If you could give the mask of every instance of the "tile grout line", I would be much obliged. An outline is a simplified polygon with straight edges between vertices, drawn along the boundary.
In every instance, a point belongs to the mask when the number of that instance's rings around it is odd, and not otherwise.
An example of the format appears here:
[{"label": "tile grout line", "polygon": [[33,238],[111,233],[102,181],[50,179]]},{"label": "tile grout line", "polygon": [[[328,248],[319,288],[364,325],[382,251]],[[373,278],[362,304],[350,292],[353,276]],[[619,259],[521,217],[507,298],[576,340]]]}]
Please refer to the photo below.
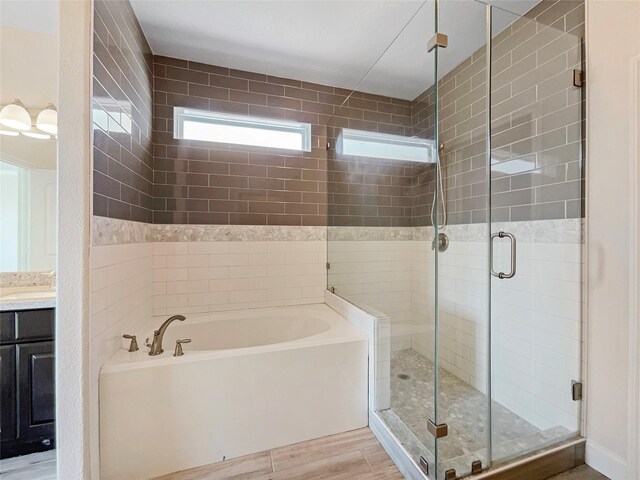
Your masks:
[{"label": "tile grout line", "polygon": [[367,465],[372,473],[375,473],[375,470],[374,470],[364,454],[362,450],[364,450],[361,448],[358,450],[361,455],[365,461]]},{"label": "tile grout line", "polygon": [[271,473],[275,473],[274,467],[273,464],[273,454],[272,456],[273,449],[271,450],[269,450],[269,457],[270,463]]}]

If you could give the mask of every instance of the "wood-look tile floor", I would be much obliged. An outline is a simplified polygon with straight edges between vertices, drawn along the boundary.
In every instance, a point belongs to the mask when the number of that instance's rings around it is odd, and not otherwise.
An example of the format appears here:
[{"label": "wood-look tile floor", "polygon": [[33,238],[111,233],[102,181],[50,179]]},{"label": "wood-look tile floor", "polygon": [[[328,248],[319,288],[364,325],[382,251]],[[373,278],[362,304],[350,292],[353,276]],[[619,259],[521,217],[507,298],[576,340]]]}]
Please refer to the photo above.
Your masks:
[{"label": "wood-look tile floor", "polygon": [[[400,480],[404,478],[376,438],[368,428],[330,436],[203,466],[158,477],[154,480],[322,480],[328,479],[345,480]],[[547,480],[610,480],[606,477],[585,464],[551,478]]]},{"label": "wood-look tile floor", "polygon": [[56,450],[50,450],[48,451],[0,460],[0,479],[5,480],[56,480]]},{"label": "wood-look tile floor", "polygon": [[609,478],[607,477],[585,464],[577,467],[571,470],[552,477],[547,480],[609,480]]},{"label": "wood-look tile floor", "polygon": [[[290,480],[350,479],[357,480],[401,480],[402,476],[377,440],[368,428],[339,434],[209,465],[161,476],[157,480]],[[55,450],[50,451],[0,460],[0,479],[5,480],[56,480]],[[553,477],[547,480],[610,480],[587,465],[583,465]]]},{"label": "wood-look tile floor", "polygon": [[342,480],[400,480],[404,478],[368,427],[349,432],[338,434],[208,465],[157,477],[155,480],[240,480],[250,479],[255,480],[323,480],[327,479]]}]

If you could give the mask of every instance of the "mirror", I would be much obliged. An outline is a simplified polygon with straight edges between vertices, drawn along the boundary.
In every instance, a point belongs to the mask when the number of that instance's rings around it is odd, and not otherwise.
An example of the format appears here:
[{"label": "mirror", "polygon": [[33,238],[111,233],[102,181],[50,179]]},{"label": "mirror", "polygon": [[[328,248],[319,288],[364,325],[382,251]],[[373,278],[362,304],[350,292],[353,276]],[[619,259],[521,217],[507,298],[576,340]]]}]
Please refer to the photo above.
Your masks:
[{"label": "mirror", "polygon": [[56,142],[57,114],[54,106],[57,100],[57,6],[55,2],[39,1],[32,2],[4,1],[0,4],[0,114],[0,272],[42,272],[55,270],[56,260]]}]

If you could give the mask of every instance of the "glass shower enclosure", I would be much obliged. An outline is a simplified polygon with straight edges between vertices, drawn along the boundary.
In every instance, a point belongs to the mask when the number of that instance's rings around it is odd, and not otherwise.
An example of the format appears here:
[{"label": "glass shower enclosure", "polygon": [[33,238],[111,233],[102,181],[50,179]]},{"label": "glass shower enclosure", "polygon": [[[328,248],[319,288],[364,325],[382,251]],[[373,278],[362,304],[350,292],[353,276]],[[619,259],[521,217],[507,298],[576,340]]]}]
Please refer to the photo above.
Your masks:
[{"label": "glass shower enclosure", "polygon": [[453,478],[474,474],[579,436],[580,429],[582,224],[584,219],[582,50],[584,2],[498,2],[426,0],[357,86],[335,110],[328,124],[328,289],[376,316],[374,404],[370,406],[413,463],[430,479]]}]

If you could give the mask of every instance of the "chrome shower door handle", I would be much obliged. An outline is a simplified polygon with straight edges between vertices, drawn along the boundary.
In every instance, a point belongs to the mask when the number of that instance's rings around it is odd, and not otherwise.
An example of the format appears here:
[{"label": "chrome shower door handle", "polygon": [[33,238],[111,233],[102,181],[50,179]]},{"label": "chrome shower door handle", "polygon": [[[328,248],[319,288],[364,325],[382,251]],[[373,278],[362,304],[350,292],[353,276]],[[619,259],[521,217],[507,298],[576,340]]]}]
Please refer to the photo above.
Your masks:
[{"label": "chrome shower door handle", "polygon": [[[506,232],[500,231],[500,232],[492,234],[490,240],[491,244],[491,274],[496,277],[500,279],[506,279],[513,278],[516,273],[516,254],[517,252],[516,239],[514,235]],[[511,250],[511,264],[509,273],[499,272],[495,272],[493,268],[493,250],[494,240],[496,237],[501,238],[507,238],[510,240]]]}]

